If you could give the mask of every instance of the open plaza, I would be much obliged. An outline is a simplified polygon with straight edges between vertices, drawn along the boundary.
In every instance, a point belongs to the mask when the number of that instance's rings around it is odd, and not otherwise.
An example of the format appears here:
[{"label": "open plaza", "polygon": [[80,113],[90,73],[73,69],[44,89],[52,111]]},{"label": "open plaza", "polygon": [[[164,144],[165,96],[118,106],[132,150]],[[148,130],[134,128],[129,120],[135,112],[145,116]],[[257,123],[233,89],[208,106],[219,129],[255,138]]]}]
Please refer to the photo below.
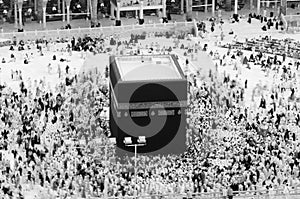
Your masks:
[{"label": "open plaza", "polygon": [[[200,3],[192,1],[83,1],[58,0],[52,1],[32,0],[12,2],[0,0],[1,17],[0,50],[0,198],[19,199],[59,198],[64,199],[102,198],[177,199],[257,198],[280,199],[300,199],[300,40],[298,14],[300,10],[297,1],[204,1]],[[28,8],[36,15],[28,15]],[[77,19],[81,14],[86,16]]]}]

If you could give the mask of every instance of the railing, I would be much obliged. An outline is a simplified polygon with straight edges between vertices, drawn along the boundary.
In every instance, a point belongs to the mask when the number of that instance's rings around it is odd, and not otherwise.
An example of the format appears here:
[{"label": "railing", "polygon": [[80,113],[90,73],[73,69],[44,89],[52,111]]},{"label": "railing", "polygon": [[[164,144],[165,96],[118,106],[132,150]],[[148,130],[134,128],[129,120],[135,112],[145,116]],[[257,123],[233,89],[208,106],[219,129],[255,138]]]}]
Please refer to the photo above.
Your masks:
[{"label": "railing", "polygon": [[270,198],[274,199],[278,198],[282,198],[282,196],[291,196],[286,198],[296,198],[293,196],[297,196],[298,199],[300,195],[300,188],[298,187],[294,189],[292,189],[286,192],[284,189],[280,189],[274,190],[269,192],[268,190],[248,191],[242,191],[234,192],[235,198],[247,198],[251,197],[256,198],[261,198],[264,196],[270,196]]},{"label": "railing", "polygon": [[87,35],[87,34],[93,37],[104,35],[106,36],[114,34],[119,34],[120,37],[127,36],[132,33],[137,34],[148,31],[153,32],[166,32],[170,31],[177,32],[188,32],[192,33],[195,26],[193,22],[176,22],[174,23],[150,24],[137,25],[115,26],[108,26],[96,28],[87,28],[65,29],[50,30],[36,31],[14,32],[8,33],[0,33],[0,38],[14,39],[14,36],[18,40],[28,40],[44,38],[49,39],[65,38],[76,37],[81,37]]},{"label": "railing", "polygon": [[[185,198],[192,199],[223,199],[225,198],[222,193],[223,192],[210,192],[208,193],[194,193],[170,194],[172,193],[166,194],[154,194],[148,195],[142,194],[138,196],[127,196],[109,197],[105,196],[97,197],[92,196],[87,193],[85,198],[94,199],[158,199],[162,198],[165,199],[181,199]],[[281,198],[290,199],[299,199],[300,197],[300,188],[298,187],[299,188],[289,190],[288,192],[284,191],[284,189],[280,189],[274,190],[271,193],[266,190],[243,191],[239,191],[233,192],[234,199],[263,199],[267,198],[270,199],[283,199]],[[40,189],[41,190],[40,194],[44,196],[43,198],[53,198],[52,194],[50,194],[50,192],[45,189],[44,191]],[[78,194],[74,196],[73,195],[72,199],[84,199],[79,195]]]},{"label": "railing", "polygon": [[[59,13],[57,14],[46,14],[46,16],[50,17],[61,16],[65,16],[63,15],[67,16],[67,13]],[[88,12],[86,13],[71,13],[68,15],[73,16],[88,15],[92,14]]]},{"label": "railing", "polygon": [[[300,190],[299,188],[297,189],[293,189],[288,192],[290,193],[284,193],[283,189],[274,190],[273,193],[267,193],[269,192],[265,190],[253,191],[239,191],[233,192],[234,198],[237,199],[251,198],[256,199],[265,198],[269,196],[270,199],[280,199],[284,196],[287,199],[298,199],[300,195]],[[155,198],[174,199],[191,198],[196,199],[223,199],[224,197],[222,193],[220,192],[212,192],[208,193],[195,193],[173,194],[157,194],[140,196],[136,197],[137,196],[117,197],[108,197],[104,199],[137,199],[135,198],[142,199],[151,199]],[[99,199],[101,198],[93,197],[89,197],[92,199]]]},{"label": "railing", "polygon": [[292,33],[299,33],[300,31],[300,15],[282,15],[281,18],[284,24],[284,27],[287,32]]}]

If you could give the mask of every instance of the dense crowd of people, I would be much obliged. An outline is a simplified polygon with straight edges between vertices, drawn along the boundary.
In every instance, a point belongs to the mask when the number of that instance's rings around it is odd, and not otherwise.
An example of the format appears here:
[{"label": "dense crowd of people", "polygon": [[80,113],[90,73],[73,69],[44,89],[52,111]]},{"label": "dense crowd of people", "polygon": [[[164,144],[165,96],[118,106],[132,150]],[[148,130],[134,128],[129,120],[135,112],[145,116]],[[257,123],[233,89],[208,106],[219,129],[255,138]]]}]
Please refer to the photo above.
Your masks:
[{"label": "dense crowd of people", "polygon": [[299,59],[299,53],[298,55],[299,47],[299,42],[291,39],[275,39],[270,36],[266,36],[264,37],[256,38],[249,40],[247,40],[244,42],[237,41],[233,43],[224,45],[221,47],[236,49],[240,49],[250,51],[254,51],[271,54],[276,55],[281,55],[285,58],[288,57],[292,58]]},{"label": "dense crowd of people", "polygon": [[[155,43],[145,46],[139,44],[139,39],[133,35],[129,41],[115,37],[104,37],[94,38],[87,36],[83,38],[73,38],[69,41],[59,41],[64,47],[60,50],[67,53],[63,56],[55,55],[52,59],[61,62],[67,62],[73,51],[79,51],[84,59],[87,53],[145,54],[170,53],[176,46],[183,50],[187,68],[192,68],[192,58],[199,51],[206,51],[214,61],[216,68],[211,68],[208,77],[203,77],[198,70],[190,71],[187,76],[189,86],[188,97],[189,106],[187,113],[187,151],[181,155],[155,156],[139,156],[136,184],[134,177],[134,158],[127,157],[122,161],[115,157],[107,139],[110,135],[106,111],[109,104],[108,79],[108,67],[101,71],[95,68],[77,73],[71,70],[72,66],[54,68],[48,64],[49,73],[56,72],[59,80],[54,89],[47,85],[46,79],[25,81],[21,71],[11,71],[11,79],[20,83],[19,90],[13,90],[7,85],[1,86],[0,99],[0,123],[1,135],[0,142],[1,160],[0,195],[6,198],[26,198],[26,194],[48,197],[73,198],[101,197],[112,196],[117,197],[142,195],[152,198],[162,194],[187,194],[190,199],[194,193],[208,193],[233,197],[233,191],[244,191],[253,195],[255,190],[261,190],[271,195],[278,189],[284,189],[285,194],[300,186],[300,122],[299,67],[299,62],[280,55],[267,55],[265,47],[259,52],[253,51],[249,54],[229,49],[224,55],[203,43],[185,46],[186,38],[190,37],[181,33],[165,36],[167,40],[173,40],[173,46],[163,46]],[[56,41],[37,40],[36,42],[23,42],[11,47],[11,57],[3,60],[15,61],[14,49],[31,52],[34,48],[39,52],[25,57],[29,61],[52,50],[56,51]],[[241,72],[254,66],[250,63],[260,66],[267,78],[272,78],[273,82],[272,86],[259,84],[250,91],[248,80],[241,82]],[[225,70],[231,67],[236,71],[235,75]],[[153,32],[144,38],[157,36]],[[251,100],[245,97],[251,92]]]}]

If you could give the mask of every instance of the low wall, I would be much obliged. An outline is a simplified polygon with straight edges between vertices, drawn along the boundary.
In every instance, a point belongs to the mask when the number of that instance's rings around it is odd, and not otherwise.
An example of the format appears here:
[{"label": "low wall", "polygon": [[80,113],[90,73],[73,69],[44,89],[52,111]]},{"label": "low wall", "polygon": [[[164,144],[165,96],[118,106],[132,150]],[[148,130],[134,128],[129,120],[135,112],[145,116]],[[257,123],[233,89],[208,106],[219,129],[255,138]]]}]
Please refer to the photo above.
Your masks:
[{"label": "low wall", "polygon": [[11,39],[0,39],[0,47],[7,46],[11,45],[12,41],[11,43]]},{"label": "low wall", "polygon": [[78,37],[82,37],[86,35],[89,35],[93,37],[104,35],[106,36],[116,34],[122,37],[127,37],[133,34],[140,34],[143,32],[163,32],[184,33],[188,33],[195,34],[196,30],[195,29],[195,22],[177,22],[173,23],[153,24],[134,25],[116,26],[93,28],[62,29],[55,30],[33,31],[18,32],[6,33],[0,33],[0,38],[3,38],[15,40],[31,40],[44,38],[49,39],[65,38]]},{"label": "low wall", "polygon": [[[87,197],[84,198],[97,199],[152,199],[156,199],[160,198],[169,199],[181,199],[185,198],[202,199],[222,199],[224,198],[222,193],[220,192],[212,192],[208,193],[198,193],[166,194],[159,194],[145,195],[135,196],[113,197],[95,197],[91,196],[87,193],[86,192]],[[276,199],[284,199],[282,198],[291,199],[299,199],[300,194],[300,190],[297,186],[297,188],[289,190],[289,192],[285,194],[283,189],[272,190],[273,193],[269,193],[267,190],[245,191],[237,191],[233,192],[234,196],[235,199],[248,199],[252,198],[259,199],[265,198]],[[44,197],[42,198],[49,199],[54,199],[56,198],[52,192],[46,189],[39,189],[39,194]],[[77,194],[70,198],[73,199],[85,199],[83,198],[82,198],[80,193]],[[31,192],[27,192],[26,196],[27,195],[32,195],[34,190],[31,190]]]}]

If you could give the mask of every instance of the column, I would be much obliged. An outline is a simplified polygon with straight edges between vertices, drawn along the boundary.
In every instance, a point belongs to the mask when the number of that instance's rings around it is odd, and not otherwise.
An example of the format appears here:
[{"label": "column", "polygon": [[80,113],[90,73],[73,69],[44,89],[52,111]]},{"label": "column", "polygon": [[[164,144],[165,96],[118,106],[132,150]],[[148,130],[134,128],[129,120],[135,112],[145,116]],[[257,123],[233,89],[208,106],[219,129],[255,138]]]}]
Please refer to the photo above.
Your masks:
[{"label": "column", "polygon": [[14,7],[15,0],[14,2],[14,0],[10,0],[12,1],[8,1],[10,2],[9,9],[13,9]]},{"label": "column", "polygon": [[181,13],[184,13],[184,0],[181,0]]},{"label": "column", "polygon": [[254,9],[253,8],[253,0],[250,0],[250,10]]},{"label": "column", "polygon": [[142,19],[143,19],[143,1],[140,1],[140,11],[139,16],[140,14],[139,18]]},{"label": "column", "polygon": [[91,1],[87,0],[87,6],[86,4],[87,8],[87,13],[90,13],[90,2]]},{"label": "column", "polygon": [[46,7],[43,7],[43,28],[46,29]]},{"label": "column", "polygon": [[270,2],[271,1],[267,0],[266,5],[267,9],[268,8],[270,7]]},{"label": "column", "polygon": [[234,13],[237,14],[238,12],[238,0],[235,0],[234,4],[235,2],[234,7]]},{"label": "column", "polygon": [[113,1],[110,1],[110,6],[111,12],[110,10],[111,15],[111,19],[115,19],[115,14],[114,13],[115,9],[115,5],[111,2]]},{"label": "column", "polygon": [[65,22],[65,0],[63,0],[62,3],[62,15],[63,13],[62,17],[62,21]]},{"label": "column", "polygon": [[69,5],[65,6],[67,7],[67,24],[70,24],[70,6]]},{"label": "column", "polygon": [[188,4],[189,8],[188,7],[189,10],[188,11],[189,13],[188,14],[191,19],[192,17],[192,10],[193,0],[188,0]]},{"label": "column", "polygon": [[19,7],[18,11],[19,9],[19,25],[20,29],[23,29],[22,14],[22,6],[21,8]]},{"label": "column", "polygon": [[91,10],[91,24],[92,26],[96,26],[98,24],[97,11],[97,4],[98,0],[93,0],[89,1],[91,2],[91,8],[90,6]]},{"label": "column", "polygon": [[188,21],[192,19],[192,0],[186,0],[186,20],[188,20]]},{"label": "column", "polygon": [[232,11],[232,0],[225,0],[225,11]]},{"label": "column", "polygon": [[72,0],[64,0],[66,1],[67,15],[67,24],[70,24],[70,1]]},{"label": "column", "polygon": [[189,0],[189,12],[191,12],[192,14],[193,8],[193,0]]},{"label": "column", "polygon": [[212,17],[215,17],[215,0],[212,0]]},{"label": "column", "polygon": [[189,0],[186,0],[186,13],[190,12],[189,11]]},{"label": "column", "polygon": [[117,9],[116,16],[116,20],[120,20],[120,2],[117,2]]},{"label": "column", "polygon": [[46,29],[46,9],[48,0],[43,0],[42,3],[42,9],[43,13],[42,15],[43,17],[42,16],[43,24],[43,28]]},{"label": "column", "polygon": [[37,0],[34,0],[34,13],[38,12],[37,11]]},{"label": "column", "polygon": [[205,0],[204,11],[206,14],[208,10],[207,3],[208,5],[208,0]]},{"label": "column", "polygon": [[195,31],[195,36],[197,37],[199,35],[198,26],[197,28],[197,23],[196,19],[193,19]]},{"label": "column", "polygon": [[15,24],[15,28],[18,28],[18,11],[17,4],[17,0],[15,0],[14,5],[14,14]]},{"label": "column", "polygon": [[163,13],[163,18],[167,17],[166,16],[166,0],[162,0],[163,8],[163,12],[162,15]]},{"label": "column", "polygon": [[281,0],[281,13],[285,15],[286,15],[287,9],[287,0]]},{"label": "column", "polygon": [[18,0],[18,4],[19,18],[19,27],[22,31],[23,27],[22,14],[22,8],[23,0]]},{"label": "column", "polygon": [[257,13],[259,16],[260,12],[260,4],[261,4],[260,0],[257,0]]},{"label": "column", "polygon": [[61,0],[57,0],[58,8],[58,13],[61,13]]}]

